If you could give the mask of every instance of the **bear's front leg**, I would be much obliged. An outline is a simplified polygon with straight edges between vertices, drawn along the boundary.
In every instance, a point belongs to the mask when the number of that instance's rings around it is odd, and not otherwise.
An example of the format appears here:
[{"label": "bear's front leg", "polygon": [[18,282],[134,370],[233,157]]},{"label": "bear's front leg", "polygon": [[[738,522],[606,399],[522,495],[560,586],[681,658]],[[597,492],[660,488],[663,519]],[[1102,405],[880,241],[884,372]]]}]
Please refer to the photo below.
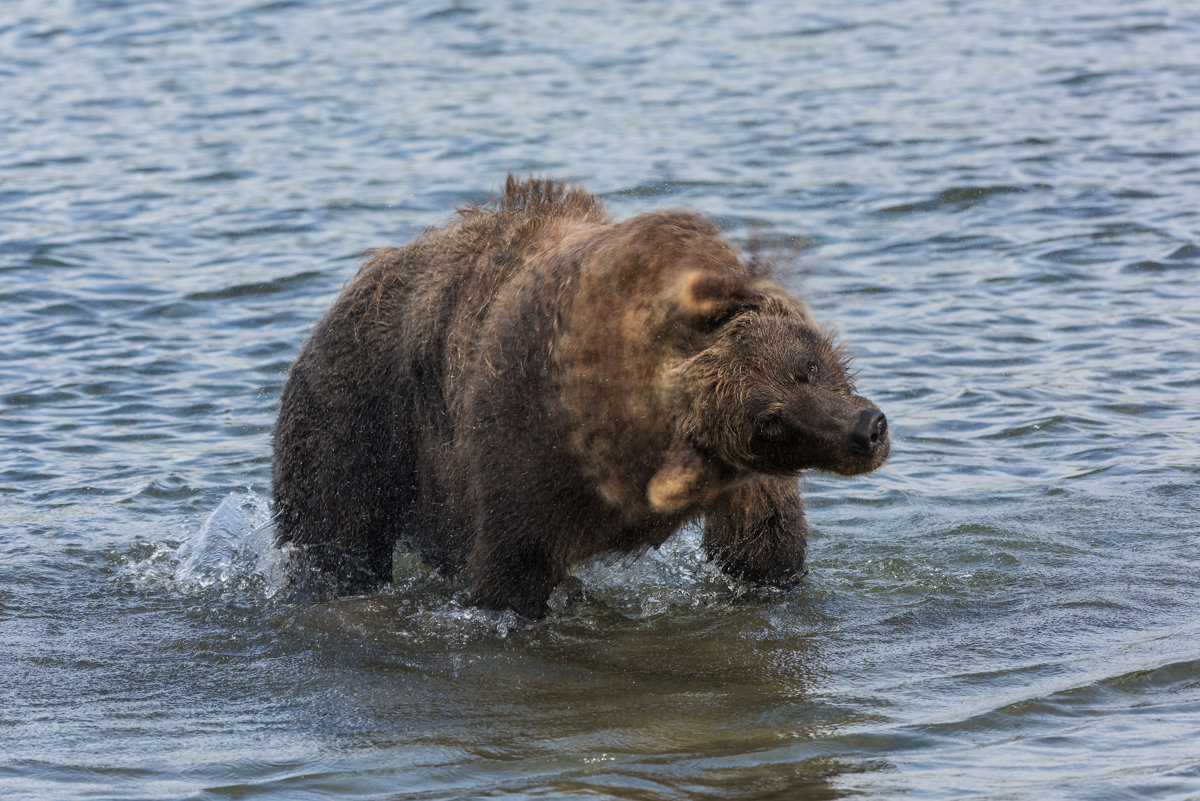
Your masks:
[{"label": "bear's front leg", "polygon": [[[547,615],[549,596],[568,573],[566,544],[573,540],[570,534],[578,530],[571,517],[576,505],[561,479],[565,470],[544,471],[561,478],[557,482],[543,477],[543,467],[506,441],[498,441],[496,432],[504,431],[500,424],[477,427],[471,445],[478,456],[469,470],[473,482],[468,495],[470,550],[465,568],[471,584],[470,605],[497,610],[512,609],[523,616],[538,619]],[[513,438],[530,442],[534,438],[526,435]],[[565,498],[555,498],[554,492],[564,493]]]},{"label": "bear's front leg", "polygon": [[759,479],[726,493],[715,502],[707,514],[703,531],[703,545],[709,557],[727,574],[743,580],[784,588],[794,586],[804,575],[807,527],[797,479],[793,477]]},{"label": "bear's front leg", "polygon": [[470,559],[469,568],[472,586],[471,605],[496,610],[512,609],[522,616],[538,619],[548,614],[548,600],[553,590],[566,574],[565,567],[557,563],[549,549],[542,543],[529,539],[494,538],[485,536],[476,540]]}]

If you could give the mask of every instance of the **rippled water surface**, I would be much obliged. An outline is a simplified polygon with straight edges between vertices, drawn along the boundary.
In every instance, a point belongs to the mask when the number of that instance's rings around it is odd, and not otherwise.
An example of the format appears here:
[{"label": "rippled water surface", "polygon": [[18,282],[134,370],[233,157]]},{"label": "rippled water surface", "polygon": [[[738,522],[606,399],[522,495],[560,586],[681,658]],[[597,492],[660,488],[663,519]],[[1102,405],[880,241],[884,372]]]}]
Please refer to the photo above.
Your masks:
[{"label": "rippled water surface", "polygon": [[[1200,12],[1185,2],[786,2],[460,3],[9,0],[0,12],[0,787],[5,799],[510,798],[1200,798],[1200,60]],[[269,533],[270,431],[287,365],[366,248],[397,243],[496,191],[508,170],[584,181],[620,216],[677,205],[708,212],[735,239],[793,251],[786,278],[856,351],[860,388],[887,410],[897,440],[884,471],[855,479],[807,475],[812,573],[796,592],[769,594],[729,582],[708,567],[691,532],[638,560],[586,565],[543,623],[463,609],[457,585],[401,559],[393,587],[377,595],[308,605],[282,599]]]}]

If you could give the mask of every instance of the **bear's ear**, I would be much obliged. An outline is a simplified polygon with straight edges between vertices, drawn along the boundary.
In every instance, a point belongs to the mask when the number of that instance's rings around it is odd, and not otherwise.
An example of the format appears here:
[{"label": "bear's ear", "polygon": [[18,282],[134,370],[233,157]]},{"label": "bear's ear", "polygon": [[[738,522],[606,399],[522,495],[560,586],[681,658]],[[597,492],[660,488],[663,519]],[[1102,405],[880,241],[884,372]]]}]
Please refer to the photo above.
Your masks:
[{"label": "bear's ear", "polygon": [[750,282],[742,277],[703,270],[696,270],[685,274],[680,283],[677,298],[680,311],[690,320],[696,323],[715,324],[728,318],[737,311],[753,303],[758,294]]},{"label": "bear's ear", "polygon": [[683,440],[673,443],[666,453],[663,464],[650,480],[647,486],[647,497],[652,508],[658,513],[669,514],[679,512],[705,498],[711,482],[711,468],[697,451]]}]

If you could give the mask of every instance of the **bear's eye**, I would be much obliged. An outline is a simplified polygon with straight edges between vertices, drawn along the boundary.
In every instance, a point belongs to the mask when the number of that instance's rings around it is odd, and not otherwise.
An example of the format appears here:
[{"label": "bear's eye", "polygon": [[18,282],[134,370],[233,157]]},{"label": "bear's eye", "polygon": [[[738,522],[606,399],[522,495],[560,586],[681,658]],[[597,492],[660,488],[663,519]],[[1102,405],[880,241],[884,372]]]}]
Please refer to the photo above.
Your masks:
[{"label": "bear's eye", "polygon": [[819,367],[816,362],[810,361],[805,364],[793,374],[793,380],[797,383],[811,383],[815,381],[819,373]]},{"label": "bear's eye", "polygon": [[768,414],[756,422],[755,433],[759,439],[768,442],[778,442],[783,440],[786,435],[786,427],[783,421],[776,414]]}]

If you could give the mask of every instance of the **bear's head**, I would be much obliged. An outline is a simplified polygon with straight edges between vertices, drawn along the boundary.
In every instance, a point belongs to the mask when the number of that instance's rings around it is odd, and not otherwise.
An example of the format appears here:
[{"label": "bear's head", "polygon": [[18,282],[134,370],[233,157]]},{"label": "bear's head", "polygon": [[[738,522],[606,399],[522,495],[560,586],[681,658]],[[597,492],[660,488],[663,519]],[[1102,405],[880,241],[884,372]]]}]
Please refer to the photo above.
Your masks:
[{"label": "bear's head", "polygon": [[671,369],[668,381],[674,399],[680,433],[702,454],[713,457],[738,473],[791,474],[810,468],[846,475],[862,474],[879,468],[891,454],[887,419],[873,402],[856,394],[846,355],[816,324],[804,304],[775,283],[765,279],[699,271],[685,276],[677,296],[684,323],[698,332],[699,351]]}]

